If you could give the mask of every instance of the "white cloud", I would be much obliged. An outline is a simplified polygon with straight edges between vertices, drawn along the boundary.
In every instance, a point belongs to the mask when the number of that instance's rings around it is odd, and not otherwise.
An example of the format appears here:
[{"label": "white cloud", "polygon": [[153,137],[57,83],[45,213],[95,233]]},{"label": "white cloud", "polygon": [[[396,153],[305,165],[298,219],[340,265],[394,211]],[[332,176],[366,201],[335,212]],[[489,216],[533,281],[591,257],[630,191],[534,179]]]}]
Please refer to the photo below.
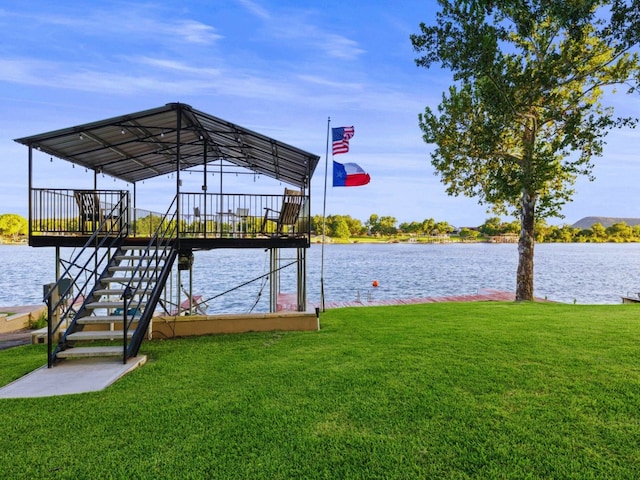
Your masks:
[{"label": "white cloud", "polygon": [[138,38],[153,38],[159,44],[174,44],[178,42],[192,44],[212,44],[223,38],[213,26],[191,19],[169,18],[165,20],[158,19],[158,12],[152,8],[144,5],[132,5],[128,4],[122,9],[98,10],[87,10],[86,14],[75,12],[65,15],[61,13],[12,13],[3,15],[9,22],[13,19],[38,31],[46,31],[50,27],[59,32],[56,28],[63,27],[64,37],[68,37],[73,34],[90,37],[108,37],[120,41],[128,41]]},{"label": "white cloud", "polygon": [[311,84],[343,90],[363,90],[363,83],[345,82],[341,82],[322,77],[315,75],[305,74],[296,75],[298,79]]},{"label": "white cloud", "polygon": [[[301,9],[289,10],[280,10],[274,13],[268,11],[256,2],[249,0],[237,0],[240,4],[255,16],[263,20],[263,28],[267,35],[280,42],[285,41],[296,47],[306,46],[322,52],[326,56],[333,59],[348,60],[354,60],[365,52],[358,42],[350,38],[325,29],[310,21],[309,18],[317,15],[314,10],[305,11]],[[274,22],[273,18],[278,18]]]},{"label": "white cloud", "polygon": [[270,20],[271,16],[267,10],[253,1],[249,0],[238,0],[238,3],[242,5],[246,9],[255,16],[266,20]]},{"label": "white cloud", "polygon": [[343,60],[351,60],[355,59],[366,52],[365,50],[359,47],[357,42],[341,35],[321,31],[312,27],[312,39],[315,47],[325,51],[328,56],[331,57]]},{"label": "white cloud", "polygon": [[222,38],[222,36],[216,33],[214,28],[208,25],[196,21],[186,20],[176,23],[178,24],[163,24],[168,33],[172,33],[190,43],[210,44]]},{"label": "white cloud", "polygon": [[192,66],[184,62],[180,61],[143,56],[141,57],[132,57],[130,62],[157,68],[172,72],[183,74],[188,74],[200,77],[205,76],[219,76],[222,72],[220,68],[198,67]]},{"label": "white cloud", "polygon": [[41,70],[50,68],[53,64],[48,62],[42,62],[29,59],[0,59],[0,81],[22,84],[39,85],[45,84],[45,80],[35,74],[36,70]]}]

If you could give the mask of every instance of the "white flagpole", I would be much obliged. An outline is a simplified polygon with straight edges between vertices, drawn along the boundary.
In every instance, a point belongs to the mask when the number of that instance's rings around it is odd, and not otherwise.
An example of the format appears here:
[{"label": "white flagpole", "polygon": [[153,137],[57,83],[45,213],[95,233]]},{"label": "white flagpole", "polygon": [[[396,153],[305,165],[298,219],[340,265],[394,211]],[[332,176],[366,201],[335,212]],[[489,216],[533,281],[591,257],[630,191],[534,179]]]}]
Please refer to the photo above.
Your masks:
[{"label": "white flagpole", "polygon": [[322,236],[321,257],[321,283],[320,287],[321,295],[321,311],[325,312],[324,280],[324,251],[326,232],[326,224],[325,220],[326,210],[327,186],[328,166],[329,137],[330,131],[330,117],[328,117],[327,128],[326,153],[325,154],[325,172],[324,187],[323,210]]}]

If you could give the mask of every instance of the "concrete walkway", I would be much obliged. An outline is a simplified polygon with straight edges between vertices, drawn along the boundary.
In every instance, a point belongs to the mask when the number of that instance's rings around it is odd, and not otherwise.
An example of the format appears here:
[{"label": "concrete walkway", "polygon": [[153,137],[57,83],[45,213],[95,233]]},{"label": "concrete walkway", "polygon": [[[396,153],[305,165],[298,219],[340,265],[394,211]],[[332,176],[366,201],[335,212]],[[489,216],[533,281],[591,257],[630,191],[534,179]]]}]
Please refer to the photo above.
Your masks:
[{"label": "concrete walkway", "polygon": [[0,333],[0,350],[8,349],[9,348],[22,345],[26,345],[32,343],[32,336],[33,330],[24,329],[8,333]]},{"label": "concrete walkway", "polygon": [[64,395],[82,393],[103,390],[123,376],[146,362],[147,356],[139,356],[129,360],[125,366],[121,360],[100,358],[68,360],[63,360],[50,369],[45,365],[0,389],[0,398],[28,398]]}]

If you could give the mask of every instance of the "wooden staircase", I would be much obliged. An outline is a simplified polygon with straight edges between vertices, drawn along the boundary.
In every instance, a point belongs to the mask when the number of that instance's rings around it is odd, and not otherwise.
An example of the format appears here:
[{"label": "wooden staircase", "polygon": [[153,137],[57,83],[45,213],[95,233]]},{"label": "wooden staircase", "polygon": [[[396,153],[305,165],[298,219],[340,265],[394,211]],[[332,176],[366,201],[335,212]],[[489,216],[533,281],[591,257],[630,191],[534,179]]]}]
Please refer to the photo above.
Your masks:
[{"label": "wooden staircase", "polygon": [[60,341],[54,353],[54,359],[66,359],[96,357],[121,357],[125,360],[137,354],[137,350],[148,329],[154,311],[177,254],[176,250],[169,244],[162,247],[141,249],[140,247],[119,247],[83,304],[79,309],[69,327],[62,333]]}]

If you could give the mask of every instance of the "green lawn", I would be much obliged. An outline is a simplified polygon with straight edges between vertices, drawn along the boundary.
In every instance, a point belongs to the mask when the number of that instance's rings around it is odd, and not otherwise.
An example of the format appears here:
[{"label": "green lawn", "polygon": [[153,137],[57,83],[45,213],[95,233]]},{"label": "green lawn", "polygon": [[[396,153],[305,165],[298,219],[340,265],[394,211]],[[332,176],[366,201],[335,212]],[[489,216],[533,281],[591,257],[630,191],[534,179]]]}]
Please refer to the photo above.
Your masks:
[{"label": "green lawn", "polygon": [[[0,400],[0,478],[140,479],[145,478],[299,479],[486,478],[622,479],[640,478],[640,305],[587,306],[583,305],[486,303],[448,303],[408,306],[338,309],[323,314],[321,332],[246,334],[148,342],[142,346],[150,361],[103,392],[53,398]],[[29,346],[0,351],[0,385],[45,362],[45,347]]]}]

